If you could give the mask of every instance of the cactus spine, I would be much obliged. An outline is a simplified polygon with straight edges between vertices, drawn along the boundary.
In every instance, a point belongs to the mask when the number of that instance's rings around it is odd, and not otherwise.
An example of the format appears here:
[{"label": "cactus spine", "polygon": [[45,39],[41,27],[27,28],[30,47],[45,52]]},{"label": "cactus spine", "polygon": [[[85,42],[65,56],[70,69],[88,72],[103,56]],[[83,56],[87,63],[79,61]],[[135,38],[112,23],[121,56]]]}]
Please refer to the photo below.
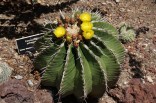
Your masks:
[{"label": "cactus spine", "polygon": [[[118,34],[117,30],[113,26],[106,22],[104,20],[98,13],[90,13],[92,12],[85,13],[81,10],[75,10],[70,18],[73,19],[74,17],[74,23],[69,21],[64,18],[62,21],[65,24],[61,24],[66,30],[66,34],[62,34],[61,29],[55,29],[54,34],[51,32],[46,32],[44,36],[38,40],[35,44],[36,50],[40,53],[35,59],[34,64],[35,68],[36,68],[43,72],[42,79],[42,85],[57,87],[59,93],[62,97],[66,96],[70,94],[74,94],[78,98],[82,97],[86,98],[89,94],[94,97],[98,97],[102,96],[105,91],[110,87],[114,86],[117,80],[120,73],[120,65],[124,58],[124,49],[120,41],[116,38]],[[86,23],[84,31],[81,28],[83,22],[89,22],[91,23]],[[91,32],[87,32],[86,28],[89,28]],[[56,38],[61,34],[62,38]],[[48,24],[47,28],[48,27],[52,26],[52,24]],[[81,16],[82,17],[82,21],[78,18]],[[89,18],[89,14],[91,14],[91,19]],[[82,13],[86,18],[81,15]],[[53,28],[48,28],[52,30]],[[59,23],[58,21],[58,25],[60,25]],[[85,32],[84,34],[83,36],[83,32]]]}]

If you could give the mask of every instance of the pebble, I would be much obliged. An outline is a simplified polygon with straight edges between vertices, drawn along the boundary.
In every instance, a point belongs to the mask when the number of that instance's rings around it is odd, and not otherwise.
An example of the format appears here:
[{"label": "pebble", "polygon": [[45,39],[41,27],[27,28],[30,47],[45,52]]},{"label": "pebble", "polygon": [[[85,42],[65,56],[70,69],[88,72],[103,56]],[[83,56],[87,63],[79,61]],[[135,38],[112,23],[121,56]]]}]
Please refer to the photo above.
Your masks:
[{"label": "pebble", "polygon": [[114,0],[118,3],[121,1],[119,0]]},{"label": "pebble", "polygon": [[27,81],[30,87],[31,85],[31,87],[34,86],[34,82],[33,84],[32,80],[27,80]]},{"label": "pebble", "polygon": [[146,77],[148,82],[153,83],[153,81],[151,77],[152,76],[148,76]]},{"label": "pebble", "polygon": [[126,82],[125,80],[124,85],[128,84],[127,80]]},{"label": "pebble", "polygon": [[19,75],[15,75],[17,76],[14,76],[14,78],[19,80],[23,79],[23,76]]}]

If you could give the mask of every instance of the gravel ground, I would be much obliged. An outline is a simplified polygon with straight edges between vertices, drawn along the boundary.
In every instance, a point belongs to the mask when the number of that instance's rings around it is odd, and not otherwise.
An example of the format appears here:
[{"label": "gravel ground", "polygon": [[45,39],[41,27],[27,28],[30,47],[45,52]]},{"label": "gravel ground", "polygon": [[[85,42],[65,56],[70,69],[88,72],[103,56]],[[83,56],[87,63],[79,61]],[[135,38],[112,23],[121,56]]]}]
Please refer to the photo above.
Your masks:
[{"label": "gravel ground", "polygon": [[[57,1],[53,0],[38,0],[38,4],[32,5],[30,1],[23,2],[19,0],[16,0],[16,2],[9,2],[9,0],[1,0],[0,3],[0,60],[9,64],[13,69],[13,73],[10,80],[7,82],[14,84],[19,83],[18,87],[22,86],[21,91],[25,90],[25,95],[21,95],[25,98],[29,98],[26,103],[37,103],[36,100],[40,101],[39,103],[44,103],[46,102],[31,97],[31,95],[36,96],[36,91],[40,91],[39,95],[44,95],[44,93],[49,93],[48,91],[40,89],[40,84],[39,86],[40,79],[39,75],[37,71],[33,71],[33,67],[32,62],[27,55],[18,55],[17,50],[15,39],[23,36],[32,35],[38,33],[42,31],[43,24],[45,20],[54,20],[59,14],[58,8],[59,9],[69,14],[72,8],[79,7],[91,9],[95,11],[99,10],[106,20],[111,23],[118,28],[122,22],[124,22],[134,27],[137,33],[137,37],[133,42],[125,43],[124,44],[127,53],[124,62],[122,66],[122,71],[117,84],[115,88],[110,89],[103,97],[99,99],[99,103],[156,103],[156,3],[152,0],[119,0],[119,2],[115,2],[115,0],[75,0],[71,1],[61,0]],[[22,93],[24,92],[18,92],[18,93],[11,89],[8,89],[11,91],[0,93],[0,102],[5,103],[9,103],[9,99],[17,101],[11,103],[20,103],[21,99],[17,100],[17,96],[10,98],[7,95],[13,91],[13,95]],[[65,103],[75,103],[73,100],[69,101]],[[49,100],[53,101],[52,100],[51,96],[48,96]],[[5,87],[1,87],[1,89],[8,86],[6,82]],[[50,101],[45,103],[51,103]],[[92,103],[97,103],[96,101]]]}]

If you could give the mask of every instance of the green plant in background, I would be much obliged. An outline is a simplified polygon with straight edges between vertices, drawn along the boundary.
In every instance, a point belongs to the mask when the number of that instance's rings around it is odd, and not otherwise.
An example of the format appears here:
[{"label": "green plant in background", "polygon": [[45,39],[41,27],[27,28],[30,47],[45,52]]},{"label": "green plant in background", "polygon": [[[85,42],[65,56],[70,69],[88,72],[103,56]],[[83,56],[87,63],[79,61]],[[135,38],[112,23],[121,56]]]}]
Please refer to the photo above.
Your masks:
[{"label": "green plant in background", "polygon": [[8,77],[10,77],[12,72],[12,68],[8,66],[8,64],[1,62],[0,63],[0,84],[4,82],[10,78]]},{"label": "green plant in background", "polygon": [[[102,96],[105,91],[109,88],[115,85],[116,82],[120,73],[120,65],[123,61],[125,52],[123,47],[119,40],[116,38],[118,34],[117,30],[113,26],[108,23],[101,17],[99,13],[94,13],[87,11],[80,10],[76,9],[78,10],[74,10],[71,16],[66,16],[61,13],[61,17],[57,18],[57,22],[53,23],[48,23],[45,27],[49,30],[38,40],[36,42],[34,46],[39,54],[35,59],[34,64],[35,68],[39,69],[43,73],[42,78],[42,84],[46,86],[50,86],[57,87],[60,97],[64,97],[68,95],[73,94],[78,98],[86,98],[89,94],[89,96],[98,97]],[[55,25],[55,29],[53,29]]]},{"label": "green plant in background", "polygon": [[134,40],[136,36],[136,34],[133,28],[127,24],[123,23],[119,29],[119,39],[124,41],[125,42],[129,42],[134,41]]}]

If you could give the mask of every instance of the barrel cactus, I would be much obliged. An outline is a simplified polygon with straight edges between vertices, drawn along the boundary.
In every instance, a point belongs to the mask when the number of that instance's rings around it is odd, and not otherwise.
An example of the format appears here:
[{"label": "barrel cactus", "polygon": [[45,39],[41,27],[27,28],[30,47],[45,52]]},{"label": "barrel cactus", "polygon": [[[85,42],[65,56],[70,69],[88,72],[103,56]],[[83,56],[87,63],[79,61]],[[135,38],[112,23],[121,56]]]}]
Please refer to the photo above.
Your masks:
[{"label": "barrel cactus", "polygon": [[68,95],[73,94],[78,98],[85,98],[88,96],[99,97],[103,95],[103,93],[113,86],[114,86],[117,80],[120,73],[120,65],[123,61],[124,57],[124,48],[120,42],[117,38],[118,32],[115,28],[104,20],[99,13],[95,12],[85,11],[77,9],[73,11],[71,15],[66,15],[61,12],[61,16],[54,22],[49,23],[45,26],[47,31],[41,38],[37,40],[34,46],[38,53],[34,61],[34,66],[41,71],[42,75],[42,84],[46,86],[50,86],[57,87],[59,96],[64,97]]}]

